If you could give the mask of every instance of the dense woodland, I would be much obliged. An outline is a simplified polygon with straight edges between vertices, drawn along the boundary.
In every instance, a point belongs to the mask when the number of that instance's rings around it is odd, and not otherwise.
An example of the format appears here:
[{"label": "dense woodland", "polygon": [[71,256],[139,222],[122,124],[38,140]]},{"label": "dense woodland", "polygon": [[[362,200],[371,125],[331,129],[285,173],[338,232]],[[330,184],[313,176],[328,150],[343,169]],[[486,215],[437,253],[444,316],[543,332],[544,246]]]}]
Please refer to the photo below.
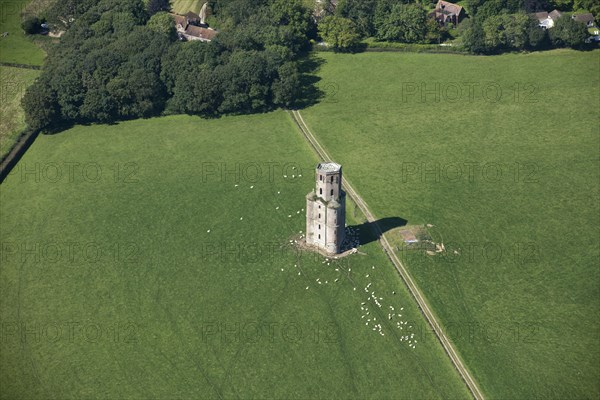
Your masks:
[{"label": "dense woodland", "polygon": [[57,124],[74,123],[105,122],[158,115],[162,113],[184,113],[212,116],[228,113],[242,113],[262,111],[289,105],[297,98],[299,87],[298,56],[307,46],[310,33],[314,28],[310,10],[296,0],[253,1],[252,6],[246,1],[215,2],[215,12],[223,29],[212,43],[177,41],[173,20],[162,11],[150,16],[147,5],[140,0],[106,0],[94,1],[68,0],[59,2],[48,12],[48,20],[54,24],[64,24],[68,29],[49,56],[40,78],[28,89],[23,101],[30,129],[45,129]]},{"label": "dense woodland", "polygon": [[[362,39],[372,37],[379,41],[410,43],[436,43],[458,36],[463,48],[474,53],[496,53],[505,51],[542,49],[553,47],[582,47],[587,34],[585,25],[566,17],[560,18],[553,29],[543,31],[529,14],[534,11],[551,9],[600,11],[595,0],[467,0],[463,3],[469,15],[457,26],[442,26],[429,16],[435,1],[367,0],[339,0],[335,8],[330,1],[322,3],[322,11],[316,17],[313,0],[210,0],[211,20],[219,27],[219,34],[211,43],[178,41],[173,20],[167,13],[170,7],[168,0],[61,0],[54,3],[40,20],[47,21],[53,29],[66,31],[59,43],[50,53],[40,78],[28,89],[23,101],[29,128],[35,130],[46,129],[69,123],[106,122],[165,114],[184,113],[215,117],[222,114],[258,112],[295,105],[301,94],[299,60],[312,43],[322,40],[337,51],[354,51]],[[37,24],[26,21],[29,27]]]}]

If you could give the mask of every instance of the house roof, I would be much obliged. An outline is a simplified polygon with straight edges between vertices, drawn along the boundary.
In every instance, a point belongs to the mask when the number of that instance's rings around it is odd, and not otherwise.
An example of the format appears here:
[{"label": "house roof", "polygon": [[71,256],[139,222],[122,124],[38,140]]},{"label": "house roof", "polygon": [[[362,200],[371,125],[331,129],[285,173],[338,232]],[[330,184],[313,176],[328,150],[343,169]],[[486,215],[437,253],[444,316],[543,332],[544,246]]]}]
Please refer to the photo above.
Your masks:
[{"label": "house roof", "polygon": [[562,15],[563,14],[559,11],[555,9],[556,10],[551,11],[548,15],[551,19],[555,20],[561,17]]},{"label": "house roof", "polygon": [[184,15],[184,16],[190,20],[200,20],[200,16],[191,11],[188,12],[188,13]]},{"label": "house roof", "polygon": [[206,40],[211,40],[216,36],[217,32],[213,29],[208,28],[204,28],[192,25],[189,25],[185,31],[187,35],[195,37]]},{"label": "house roof", "polygon": [[453,14],[458,16],[462,11],[463,7],[459,5],[445,1],[441,0],[439,0],[436,6],[436,12],[438,12],[446,14]]},{"label": "house roof", "polygon": [[584,13],[586,14],[573,15],[573,19],[579,22],[585,22],[585,23],[589,22],[594,21],[594,17],[593,14],[589,13]]},{"label": "house roof", "polygon": [[541,12],[538,12],[531,14],[532,17],[540,21],[547,19],[549,17],[549,13],[545,11]]},{"label": "house roof", "polygon": [[204,40],[211,40],[217,35],[217,31],[213,29],[209,28],[199,27],[188,23],[189,17],[190,12],[184,16],[170,13],[171,16],[175,22],[176,25],[181,25],[184,34],[190,36],[198,38]]},{"label": "house roof", "polygon": [[185,16],[183,16],[175,14],[170,13],[169,15],[174,19],[176,25],[177,24],[181,24],[184,28],[187,24],[187,20]]}]

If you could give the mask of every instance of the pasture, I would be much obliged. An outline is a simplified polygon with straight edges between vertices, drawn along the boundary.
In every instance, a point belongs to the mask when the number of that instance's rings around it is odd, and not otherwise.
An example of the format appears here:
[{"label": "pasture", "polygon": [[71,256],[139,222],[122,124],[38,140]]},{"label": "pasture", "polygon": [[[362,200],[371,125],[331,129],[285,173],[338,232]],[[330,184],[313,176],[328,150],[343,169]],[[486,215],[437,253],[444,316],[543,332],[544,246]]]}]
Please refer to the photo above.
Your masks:
[{"label": "pasture", "polygon": [[39,71],[27,69],[0,66],[0,86],[1,84],[0,96],[0,158],[6,155],[15,141],[25,128],[24,113],[20,103],[27,87],[32,84],[35,79],[39,74]]},{"label": "pasture", "polygon": [[0,62],[23,64],[39,66],[43,64],[45,54],[42,49],[35,45],[27,35],[26,36],[21,27],[21,15],[30,0],[13,0],[11,1],[3,1],[0,5],[0,33],[8,32],[7,37],[0,37]]},{"label": "pasture", "polygon": [[205,2],[204,0],[173,0],[171,8],[173,12],[182,15],[187,13],[191,11],[197,14],[199,14],[202,7]]},{"label": "pasture", "polygon": [[562,398],[596,398],[600,396],[599,301],[599,183],[600,52],[554,51],[486,57],[403,53],[319,54],[319,89],[325,94],[322,102],[301,112],[306,122],[335,160],[348,167],[347,176],[378,217],[401,217],[411,225],[430,225],[427,231],[437,245],[444,243],[445,250],[429,255],[425,247],[413,246],[410,250],[398,244],[397,250],[441,320],[488,399]]},{"label": "pasture", "polygon": [[[297,250],[292,243],[305,228],[305,196],[313,186],[315,158],[286,113],[280,111],[267,114],[206,120],[187,116],[173,116],[108,125],[77,126],[56,135],[39,137],[0,188],[1,248],[0,289],[1,341],[0,383],[3,398],[353,398],[391,399],[408,398],[469,398],[469,393],[437,341],[423,327],[423,319],[379,245],[369,239],[361,215],[348,204],[348,225],[365,243],[358,254],[336,261]],[[358,177],[362,164],[344,166],[346,173]]]}]

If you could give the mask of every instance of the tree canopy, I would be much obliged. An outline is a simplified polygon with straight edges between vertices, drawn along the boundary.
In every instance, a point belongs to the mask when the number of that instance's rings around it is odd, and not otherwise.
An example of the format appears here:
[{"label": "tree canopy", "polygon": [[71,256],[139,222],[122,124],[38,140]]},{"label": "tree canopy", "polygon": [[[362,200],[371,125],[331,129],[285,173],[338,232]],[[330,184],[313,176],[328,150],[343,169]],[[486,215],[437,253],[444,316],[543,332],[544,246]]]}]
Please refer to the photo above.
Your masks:
[{"label": "tree canopy", "polygon": [[475,53],[495,53],[508,50],[524,50],[537,48],[545,44],[547,35],[545,31],[538,26],[538,22],[523,12],[511,14],[503,13],[486,18],[483,21],[478,17],[472,19],[465,25],[462,37],[463,45],[469,50]]},{"label": "tree canopy", "polygon": [[583,45],[585,40],[588,35],[586,25],[580,22],[574,20],[568,17],[564,17],[557,20],[553,28],[549,30],[549,35],[553,44],[558,47],[578,47]]},{"label": "tree canopy", "polygon": [[159,12],[166,12],[170,11],[171,7],[170,0],[147,0],[147,10],[149,15],[151,16]]},{"label": "tree canopy", "polygon": [[[212,42],[180,42],[176,37],[173,18],[161,10],[153,14],[141,0],[99,0],[85,9],[79,7],[82,1],[67,0],[56,3],[50,12],[54,22],[67,29],[60,42],[48,55],[47,62],[39,78],[27,91],[22,101],[31,129],[44,129],[60,123],[105,122],[158,115],[162,113],[185,113],[214,116],[226,113],[243,113],[269,110],[278,107],[292,105],[299,95],[300,80],[297,57],[306,46],[314,26],[310,11],[301,0],[283,0],[259,1],[260,7],[250,7],[254,2],[247,0],[219,1],[220,23],[227,25],[244,14],[243,21],[219,33]],[[237,10],[233,4],[242,6]]]},{"label": "tree canopy", "polygon": [[325,16],[319,24],[319,34],[327,44],[337,50],[343,51],[350,50],[356,46],[360,38],[356,30],[356,25],[348,18],[333,15],[331,16]]},{"label": "tree canopy", "polygon": [[419,4],[404,4],[398,3],[392,5],[389,9],[386,7],[378,7],[375,23],[377,33],[376,37],[381,40],[406,42],[411,43],[422,42],[426,40],[428,31],[428,18],[426,10]]}]

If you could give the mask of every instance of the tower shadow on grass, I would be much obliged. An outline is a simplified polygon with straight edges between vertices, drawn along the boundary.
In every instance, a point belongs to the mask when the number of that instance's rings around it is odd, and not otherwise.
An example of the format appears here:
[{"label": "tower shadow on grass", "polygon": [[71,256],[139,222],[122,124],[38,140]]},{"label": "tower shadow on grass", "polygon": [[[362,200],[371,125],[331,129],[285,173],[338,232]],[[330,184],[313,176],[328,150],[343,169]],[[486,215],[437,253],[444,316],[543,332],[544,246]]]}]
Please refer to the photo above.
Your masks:
[{"label": "tower shadow on grass", "polygon": [[[369,222],[367,221],[361,224],[348,226],[347,228],[358,232],[358,235],[361,245],[367,244],[379,240],[381,236],[381,233],[385,233],[393,229],[407,225],[407,220],[397,217],[385,217],[373,222]],[[375,224],[379,225],[381,232],[378,233]]]}]

